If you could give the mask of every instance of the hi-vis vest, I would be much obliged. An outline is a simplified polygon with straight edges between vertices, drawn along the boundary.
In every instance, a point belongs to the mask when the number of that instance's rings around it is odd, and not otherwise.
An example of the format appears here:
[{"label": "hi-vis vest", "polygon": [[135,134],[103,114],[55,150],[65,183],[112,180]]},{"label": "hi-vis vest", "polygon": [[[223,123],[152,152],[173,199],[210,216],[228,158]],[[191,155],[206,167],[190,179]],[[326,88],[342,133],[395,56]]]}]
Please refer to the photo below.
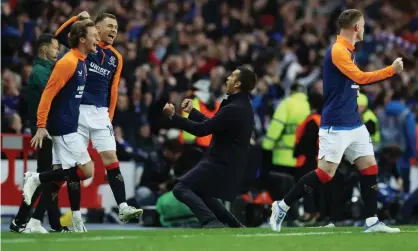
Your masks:
[{"label": "hi-vis vest", "polygon": [[[208,135],[203,137],[197,137],[185,131],[181,131],[179,137],[179,141],[182,143],[192,144],[194,143],[199,146],[205,147],[209,146],[211,141],[212,135]],[[199,111],[207,117],[212,118],[217,112],[219,110],[220,104],[217,100],[216,103],[216,108],[212,111],[209,110],[204,103],[202,103],[196,96],[193,100],[193,108],[194,108]],[[188,113],[182,112],[182,116],[186,118],[190,115]]]},{"label": "hi-vis vest", "polygon": [[374,146],[378,146],[380,143],[380,137],[379,122],[377,116],[369,109],[368,109],[363,113],[362,118],[363,123],[365,123],[370,120],[374,122],[376,126],[376,130],[374,134],[372,135],[371,136],[372,141]]},{"label": "hi-vis vest", "polygon": [[[306,126],[309,122],[313,120],[318,126],[319,128],[320,124],[321,117],[319,114],[315,113],[310,115],[297,127],[296,132],[296,138],[295,145],[299,144],[305,130]],[[296,167],[302,167],[304,164],[306,160],[306,156],[304,155],[299,155],[297,159]],[[317,144],[315,151],[318,152],[319,146],[319,138]]]},{"label": "hi-vis vest", "polygon": [[293,157],[293,153],[296,139],[296,128],[310,113],[310,107],[305,93],[295,93],[283,100],[279,105],[274,114],[265,137],[263,140],[262,145],[263,149],[273,151],[273,155],[272,164],[289,167],[296,167],[296,158]]}]

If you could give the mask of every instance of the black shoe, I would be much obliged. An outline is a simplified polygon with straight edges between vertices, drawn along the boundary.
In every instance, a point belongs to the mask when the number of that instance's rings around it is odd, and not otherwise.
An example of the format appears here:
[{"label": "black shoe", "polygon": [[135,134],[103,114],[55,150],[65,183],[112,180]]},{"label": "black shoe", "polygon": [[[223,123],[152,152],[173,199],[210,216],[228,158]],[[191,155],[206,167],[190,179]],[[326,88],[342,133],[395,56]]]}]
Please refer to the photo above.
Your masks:
[{"label": "black shoe", "polygon": [[68,227],[64,226],[59,229],[52,229],[48,232],[53,233],[70,233],[72,232]]},{"label": "black shoe", "polygon": [[222,223],[218,221],[210,221],[210,222],[203,224],[202,227],[203,228],[209,229],[214,228],[226,228],[227,226]]},{"label": "black shoe", "polygon": [[26,226],[26,224],[22,225],[20,225],[16,224],[15,220],[13,220],[10,225],[10,227],[9,227],[11,232],[20,233],[21,233],[25,230]]}]

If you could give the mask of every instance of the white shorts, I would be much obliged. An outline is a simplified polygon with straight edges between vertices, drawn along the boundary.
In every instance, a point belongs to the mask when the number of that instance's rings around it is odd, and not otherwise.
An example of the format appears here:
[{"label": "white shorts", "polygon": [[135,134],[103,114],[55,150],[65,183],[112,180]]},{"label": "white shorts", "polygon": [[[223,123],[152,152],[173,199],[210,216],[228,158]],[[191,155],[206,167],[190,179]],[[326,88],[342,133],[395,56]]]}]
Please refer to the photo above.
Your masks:
[{"label": "white shorts", "polygon": [[84,145],[87,149],[89,143],[89,139],[91,139],[94,147],[98,152],[111,151],[116,151],[116,143],[114,135],[113,128],[111,122],[109,118],[108,108],[104,107],[98,108],[92,105],[80,105],[80,111],[78,129],[78,133],[82,135],[84,139]]},{"label": "white shorts", "polygon": [[329,129],[319,129],[319,150],[318,159],[323,159],[323,158],[327,161],[335,163],[340,163],[343,155],[352,165],[357,158],[365,156],[374,156],[374,151],[373,146],[370,135],[366,127],[363,124],[362,126],[351,130],[333,130],[332,127]]},{"label": "white shorts", "polygon": [[59,136],[52,136],[53,148],[52,146],[53,158],[53,165],[61,164],[63,169],[67,169],[73,167],[77,165],[83,165],[91,161],[87,148],[83,141],[83,137],[78,133],[70,133],[70,134]]}]

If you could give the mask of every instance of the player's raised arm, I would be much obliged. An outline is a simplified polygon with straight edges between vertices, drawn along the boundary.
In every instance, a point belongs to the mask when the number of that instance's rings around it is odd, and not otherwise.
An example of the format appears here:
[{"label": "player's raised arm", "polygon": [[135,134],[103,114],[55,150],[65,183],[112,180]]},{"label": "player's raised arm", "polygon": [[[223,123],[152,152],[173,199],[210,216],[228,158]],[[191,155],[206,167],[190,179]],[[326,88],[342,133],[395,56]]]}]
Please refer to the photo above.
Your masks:
[{"label": "player's raised arm", "polygon": [[112,47],[111,48],[111,49],[117,57],[117,67],[114,74],[110,87],[110,91],[109,93],[110,97],[109,106],[109,117],[111,121],[113,120],[115,108],[117,103],[118,92],[118,88],[121,74],[123,66],[123,59],[121,55]]},{"label": "player's raised arm", "polygon": [[[340,46],[335,45],[332,49],[331,53],[332,55],[332,61],[335,66],[345,75],[356,83],[359,84],[368,84],[386,79],[391,77],[398,72],[395,68],[395,64],[376,71],[370,72],[364,72],[359,69],[354,63],[351,58],[351,54],[347,49]],[[397,62],[395,60],[394,64]],[[396,59],[399,61],[400,59]]]},{"label": "player's raised arm", "polygon": [[77,66],[77,62],[75,60],[74,62],[67,58],[62,58],[64,59],[59,60],[54,68],[46,86],[42,94],[37,113],[37,128],[45,128],[48,116],[51,106],[53,100],[58,93],[72,76],[74,73]]},{"label": "player's raised arm", "polygon": [[68,48],[69,48],[68,35],[70,32],[71,25],[75,22],[78,21],[85,19],[90,18],[90,15],[85,11],[84,11],[79,14],[79,15],[72,17],[59,27],[55,34],[55,36],[59,42]]}]

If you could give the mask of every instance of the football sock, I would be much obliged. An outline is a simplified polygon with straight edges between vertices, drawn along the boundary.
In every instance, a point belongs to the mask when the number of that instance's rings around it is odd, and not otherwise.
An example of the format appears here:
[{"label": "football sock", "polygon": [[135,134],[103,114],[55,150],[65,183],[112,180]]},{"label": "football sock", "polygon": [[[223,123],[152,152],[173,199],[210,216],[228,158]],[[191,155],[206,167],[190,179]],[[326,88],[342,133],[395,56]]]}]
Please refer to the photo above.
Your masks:
[{"label": "football sock", "polygon": [[[44,217],[46,211],[54,202],[54,200],[56,204],[57,198],[57,193],[62,185],[63,184],[57,183],[47,183],[43,184],[44,188],[41,195],[39,202],[33,214],[32,218],[42,221]],[[51,226],[52,225],[56,225],[57,221],[59,222],[59,215],[55,215],[53,218],[50,214],[49,217]],[[51,222],[52,219],[55,222]]]},{"label": "football sock", "polygon": [[365,206],[364,216],[367,218],[376,216],[377,212],[377,197],[378,193],[377,192],[378,189],[376,177],[377,179],[378,168],[376,164],[367,168],[359,171],[361,175],[360,180],[361,195]]},{"label": "football sock", "polygon": [[81,196],[81,185],[80,181],[67,181],[67,190],[69,198],[71,209],[73,212],[78,211],[80,210]]},{"label": "football sock", "polygon": [[15,223],[20,226],[25,224],[27,223],[29,214],[33,204],[38,198],[44,188],[43,185],[39,185],[41,186],[38,186],[34,193],[32,197],[31,205],[27,205],[22,199],[22,202],[19,208],[18,212],[15,217]]},{"label": "football sock", "polygon": [[122,209],[128,207],[128,204],[125,202],[119,204],[119,209]]},{"label": "football sock", "polygon": [[116,162],[106,166],[107,176],[108,182],[111,188],[114,195],[114,197],[118,205],[122,205],[120,204],[126,202],[125,185],[123,177],[120,171],[119,164],[119,162]]},{"label": "football sock", "polygon": [[62,228],[62,226],[60,220],[61,215],[60,210],[58,206],[58,193],[64,182],[55,182],[53,183],[52,184],[52,200],[48,207],[47,208],[49,222],[50,224],[52,229],[57,230]]},{"label": "football sock", "polygon": [[[332,177],[330,176],[321,169],[317,168],[317,169],[306,174],[300,179],[292,190],[287,194],[286,195],[283,200],[285,204],[281,204],[284,205],[291,205],[297,200],[302,197],[305,192],[308,193],[312,193],[315,188],[332,180]],[[282,209],[286,210],[286,208]],[[280,202],[279,205],[280,207]]]},{"label": "football sock", "polygon": [[72,217],[75,218],[81,219],[82,217],[81,218],[81,213],[78,209],[78,211],[72,211]]},{"label": "football sock", "polygon": [[83,172],[80,168],[74,167],[67,169],[58,169],[41,173],[39,175],[39,179],[40,183],[43,183],[57,181],[76,181],[85,180],[86,178]]}]

